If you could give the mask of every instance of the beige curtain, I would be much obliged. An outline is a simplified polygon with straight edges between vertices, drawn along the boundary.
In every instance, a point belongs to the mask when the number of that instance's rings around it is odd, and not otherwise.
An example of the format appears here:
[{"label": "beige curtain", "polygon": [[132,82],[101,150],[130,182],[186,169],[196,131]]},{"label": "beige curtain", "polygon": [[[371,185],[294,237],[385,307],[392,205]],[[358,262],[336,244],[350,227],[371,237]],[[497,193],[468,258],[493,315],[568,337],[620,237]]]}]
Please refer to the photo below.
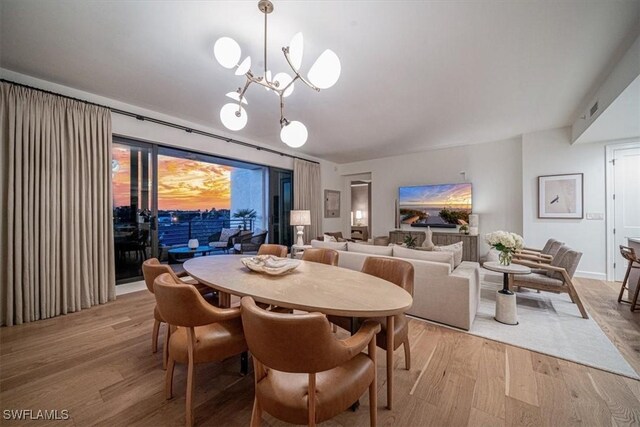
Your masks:
[{"label": "beige curtain", "polygon": [[304,240],[307,244],[313,239],[322,234],[322,204],[323,196],[321,193],[321,178],[320,165],[318,164],[298,159],[294,159],[294,209],[299,210],[310,210],[311,216],[311,225],[304,228]]},{"label": "beige curtain", "polygon": [[115,299],[115,280],[113,247],[111,177],[111,153],[112,137],[110,112],[106,109],[2,82],[0,89],[0,189],[1,193],[0,210],[2,217],[0,232],[0,316],[3,325],[14,325],[77,311]]}]

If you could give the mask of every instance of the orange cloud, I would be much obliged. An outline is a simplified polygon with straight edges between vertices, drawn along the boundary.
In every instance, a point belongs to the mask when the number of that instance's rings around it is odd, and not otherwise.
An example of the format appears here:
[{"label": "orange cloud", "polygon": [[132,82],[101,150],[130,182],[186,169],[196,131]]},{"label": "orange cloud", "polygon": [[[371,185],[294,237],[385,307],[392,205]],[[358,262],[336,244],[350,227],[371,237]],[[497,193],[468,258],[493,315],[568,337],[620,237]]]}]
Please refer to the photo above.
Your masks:
[{"label": "orange cloud", "polygon": [[[221,209],[230,209],[230,176],[233,168],[215,164],[159,155],[158,160],[158,210],[201,210],[214,208]],[[113,159],[119,162],[119,171],[113,174],[114,206],[127,206],[130,202],[130,160],[128,148],[114,146],[113,153]]]}]

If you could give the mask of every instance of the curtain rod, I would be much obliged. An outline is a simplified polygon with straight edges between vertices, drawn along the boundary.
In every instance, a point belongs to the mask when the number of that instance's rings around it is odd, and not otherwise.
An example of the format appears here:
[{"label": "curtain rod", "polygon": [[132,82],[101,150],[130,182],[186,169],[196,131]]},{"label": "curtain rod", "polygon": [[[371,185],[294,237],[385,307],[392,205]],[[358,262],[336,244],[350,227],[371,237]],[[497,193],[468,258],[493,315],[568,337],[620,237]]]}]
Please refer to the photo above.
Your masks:
[{"label": "curtain rod", "polygon": [[305,161],[312,163],[319,164],[319,162],[313,160],[309,160],[301,157],[278,151],[274,149],[264,147],[223,136],[212,133],[191,128],[174,123],[142,115],[81,99],[39,88],[4,79],[0,79],[0,81],[29,89],[75,101],[107,109],[114,113],[135,118],[141,121],[146,121],[157,124],[176,129],[183,130],[188,133],[196,134],[250,148],[282,156]]}]

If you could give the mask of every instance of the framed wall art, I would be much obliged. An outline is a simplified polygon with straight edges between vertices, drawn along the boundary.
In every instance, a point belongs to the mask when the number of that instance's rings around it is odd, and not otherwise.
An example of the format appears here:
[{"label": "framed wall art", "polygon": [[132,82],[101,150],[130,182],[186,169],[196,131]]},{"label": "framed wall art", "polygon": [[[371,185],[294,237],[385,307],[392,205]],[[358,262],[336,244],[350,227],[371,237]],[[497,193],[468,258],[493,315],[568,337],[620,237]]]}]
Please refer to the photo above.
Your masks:
[{"label": "framed wall art", "polygon": [[583,175],[581,172],[574,174],[567,174],[540,176],[538,178],[538,218],[565,219],[583,219],[584,215],[583,210],[584,206]]},{"label": "framed wall art", "polygon": [[324,218],[340,218],[340,191],[332,190],[328,190],[324,189]]}]

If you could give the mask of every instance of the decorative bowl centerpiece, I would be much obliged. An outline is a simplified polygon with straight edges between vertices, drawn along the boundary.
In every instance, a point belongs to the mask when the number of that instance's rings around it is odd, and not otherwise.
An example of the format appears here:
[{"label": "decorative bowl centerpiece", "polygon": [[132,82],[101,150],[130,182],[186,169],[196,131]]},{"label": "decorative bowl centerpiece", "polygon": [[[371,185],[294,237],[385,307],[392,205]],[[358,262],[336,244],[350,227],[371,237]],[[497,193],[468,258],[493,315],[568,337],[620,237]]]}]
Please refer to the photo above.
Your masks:
[{"label": "decorative bowl centerpiece", "polygon": [[259,255],[254,257],[242,258],[241,261],[246,267],[255,272],[264,273],[271,275],[282,275],[294,270],[300,265],[300,261],[296,259],[282,258],[271,255]]}]

